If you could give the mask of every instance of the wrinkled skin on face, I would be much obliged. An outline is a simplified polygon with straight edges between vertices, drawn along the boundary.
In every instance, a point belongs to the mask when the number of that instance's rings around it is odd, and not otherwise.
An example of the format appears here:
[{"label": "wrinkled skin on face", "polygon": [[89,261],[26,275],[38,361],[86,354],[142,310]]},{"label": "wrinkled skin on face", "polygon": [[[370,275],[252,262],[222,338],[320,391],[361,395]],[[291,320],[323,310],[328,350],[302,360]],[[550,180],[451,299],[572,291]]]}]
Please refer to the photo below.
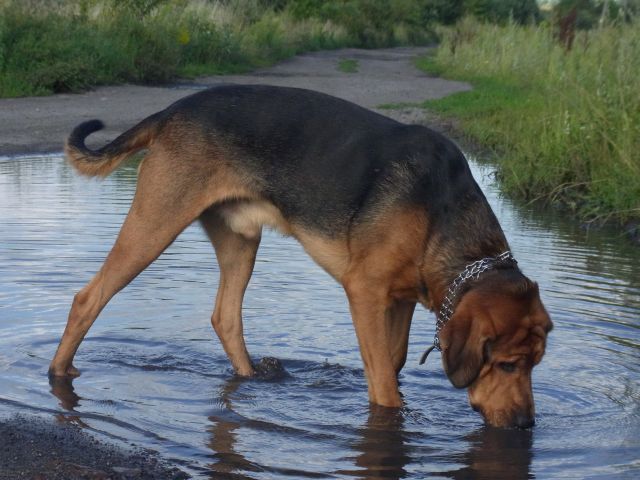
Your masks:
[{"label": "wrinkled skin on face", "polygon": [[458,388],[467,388],[471,406],[482,414],[488,424],[498,427],[515,427],[526,428],[533,425],[535,412],[531,378],[532,370],[541,360],[544,354],[547,334],[552,328],[552,323],[540,299],[537,285],[518,272],[509,273],[495,272],[465,294],[460,301],[452,317],[440,333],[440,339],[444,369],[452,384]]}]

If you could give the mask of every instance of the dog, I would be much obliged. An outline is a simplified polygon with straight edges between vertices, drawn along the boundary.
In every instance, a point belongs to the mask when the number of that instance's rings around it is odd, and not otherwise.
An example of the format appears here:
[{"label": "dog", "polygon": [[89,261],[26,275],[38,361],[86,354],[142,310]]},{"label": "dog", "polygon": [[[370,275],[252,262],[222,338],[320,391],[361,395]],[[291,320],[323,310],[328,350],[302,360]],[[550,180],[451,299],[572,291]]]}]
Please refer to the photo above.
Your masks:
[{"label": "dog", "polygon": [[490,425],[528,427],[535,423],[531,378],[532,368],[541,361],[552,323],[540,299],[537,285],[522,274],[511,254],[504,233],[470,171],[467,160],[453,142],[424,126],[406,125],[346,101],[309,90],[258,85],[221,85],[191,95],[148,117],[99,150],[86,147],[85,138],[104,127],[97,119],[77,125],[64,145],[67,159],[80,174],[105,177],[134,152],[144,149],[133,203],[114,245],[96,276],[74,297],[68,321],[48,373],[53,377],[75,377],[80,372],[71,364],[80,343],[107,302],[159,256],[187,226],[198,219],[214,246],[221,277],[211,322],[237,374],[251,377],[255,372],[244,341],[241,310],[244,293],[251,275],[264,226],[296,238],[308,253],[346,292],[367,378],[369,401],[389,408],[402,406],[397,377],[406,360],[411,319],[417,302],[439,313],[435,347],[441,348],[444,370],[454,387],[468,389],[470,403]]}]

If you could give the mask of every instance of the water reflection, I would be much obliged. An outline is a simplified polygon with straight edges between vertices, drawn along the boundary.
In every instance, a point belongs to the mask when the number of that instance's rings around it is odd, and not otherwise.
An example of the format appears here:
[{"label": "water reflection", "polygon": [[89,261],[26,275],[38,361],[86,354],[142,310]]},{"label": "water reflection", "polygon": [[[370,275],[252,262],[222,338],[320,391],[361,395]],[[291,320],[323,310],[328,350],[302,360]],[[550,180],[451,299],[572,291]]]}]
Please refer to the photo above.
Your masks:
[{"label": "water reflection", "polygon": [[404,468],[414,460],[411,455],[409,444],[411,440],[409,435],[404,429],[405,420],[403,411],[399,409],[387,408],[370,404],[370,411],[365,426],[358,431],[360,438],[351,447],[356,454],[355,463],[357,470],[349,473],[358,478],[366,479],[387,478],[397,479],[406,478],[408,473]]},{"label": "water reflection", "polygon": [[[264,431],[270,436],[272,443],[268,446],[274,459],[280,455],[280,446],[277,437],[286,428],[267,422],[247,419],[235,411],[234,396],[243,383],[257,381],[232,377],[224,385],[217,400],[220,404],[218,411],[207,418],[211,424],[208,428],[210,435],[208,446],[211,450],[213,462],[208,465],[212,478],[251,478],[251,472],[268,472],[272,474],[308,478],[326,478],[325,474],[309,470],[286,468],[255,464],[244,456],[238,447],[242,440],[242,432],[251,429]],[[363,427],[354,430],[356,440],[351,442],[347,447],[353,453],[346,456],[348,461],[353,463],[353,468],[339,469],[335,474],[362,479],[393,478],[399,479],[407,476],[405,466],[414,461],[410,451],[410,436],[404,429],[404,410],[370,405],[368,418]],[[324,440],[334,443],[339,443],[339,439],[328,433]],[[299,467],[305,467],[304,457],[299,458]]]},{"label": "water reflection", "polygon": [[236,450],[239,432],[236,431],[242,426],[243,422],[239,415],[235,413],[232,398],[244,380],[236,375],[223,384],[219,398],[221,413],[214,415],[210,415],[208,419],[210,423],[208,430],[210,434],[210,439],[207,445],[211,450],[213,462],[209,464],[211,479],[220,478],[219,474],[226,474],[224,478],[251,478],[237,475],[232,477],[227,475],[243,472],[261,471],[259,467],[255,466]]},{"label": "water reflection", "polygon": [[60,406],[67,411],[74,411],[79,404],[81,397],[75,393],[75,389],[73,385],[73,378],[69,377],[50,377],[49,381],[51,388],[51,392],[60,402]]},{"label": "water reflection", "polygon": [[75,391],[73,384],[73,378],[67,377],[50,377],[51,393],[60,401],[59,405],[68,413],[58,413],[54,414],[55,420],[62,424],[66,423],[89,429],[90,427],[75,410],[79,406],[81,398]]},{"label": "water reflection", "polygon": [[459,480],[474,480],[521,479],[534,478],[530,470],[533,456],[532,450],[534,430],[502,429],[487,427],[483,427],[464,437],[469,444],[468,451],[455,458],[462,464],[461,468],[442,474],[442,476]]},{"label": "water reflection", "polygon": [[[485,427],[477,429],[457,440],[451,439],[452,450],[466,444],[466,450],[454,453],[418,445],[430,442],[426,432],[413,432],[406,429],[407,416],[412,414],[406,410],[370,405],[368,417],[364,425],[353,430],[353,438],[345,447],[349,453],[344,457],[353,467],[335,470],[335,475],[365,480],[415,478],[410,465],[420,461],[420,457],[428,453],[456,466],[450,470],[431,474],[437,477],[457,479],[518,479],[533,478],[530,469],[533,455],[532,450],[534,430],[500,429]],[[291,476],[303,478],[326,478],[324,474],[302,469],[280,468],[254,463],[241,452],[242,436],[251,430],[260,430],[272,437],[272,443],[266,446],[276,458],[279,454],[278,436],[284,428],[266,421],[248,419],[236,411],[235,398],[242,386],[249,382],[263,381],[230,375],[222,385],[214,400],[217,405],[216,411],[208,416],[207,439],[206,446],[210,449],[209,464],[198,470],[213,479],[252,479],[252,473],[259,474]],[[72,378],[51,378],[50,383],[52,393],[68,413],[55,415],[56,420],[91,429],[83,415],[76,412],[82,397],[75,392]],[[332,435],[327,435],[326,441],[339,443],[339,439]],[[300,467],[304,466],[304,459],[300,458]]]},{"label": "water reflection", "polygon": [[[368,417],[363,426],[353,430],[353,438],[345,447],[350,453],[344,457],[352,466],[334,471],[337,476],[366,480],[416,478],[415,465],[430,456],[441,457],[445,464],[456,465],[453,469],[431,474],[437,477],[457,479],[518,479],[533,478],[531,471],[533,436],[534,430],[502,429],[482,427],[458,439],[454,435],[450,438],[452,449],[458,449],[457,453],[451,453],[428,446],[429,442],[428,432],[413,432],[406,428],[408,410],[370,405]],[[235,411],[234,396],[246,380],[234,376],[224,384],[219,396],[220,409],[208,417],[210,437],[207,446],[211,449],[213,461],[208,465],[211,478],[254,478],[251,474],[269,473],[273,475],[291,476],[302,478],[326,478],[323,474],[301,469],[280,468],[254,463],[244,455],[238,445],[243,443],[242,436],[252,429],[262,430],[272,437],[273,443],[265,447],[270,448],[272,457],[276,458],[280,453],[277,437],[282,428],[268,422],[247,419]],[[332,437],[326,440],[339,444],[339,439]],[[460,454],[459,445],[466,445],[466,449]],[[305,462],[302,456],[298,465],[303,468]]]}]

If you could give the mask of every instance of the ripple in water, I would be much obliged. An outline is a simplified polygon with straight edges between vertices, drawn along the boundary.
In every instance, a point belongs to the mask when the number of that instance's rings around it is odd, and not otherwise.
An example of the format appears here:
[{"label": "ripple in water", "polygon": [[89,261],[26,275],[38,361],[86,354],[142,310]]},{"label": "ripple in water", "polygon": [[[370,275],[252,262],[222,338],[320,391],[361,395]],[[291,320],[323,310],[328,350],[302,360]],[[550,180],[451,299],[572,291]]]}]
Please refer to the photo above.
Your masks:
[{"label": "ripple in water", "polygon": [[399,411],[369,406],[357,344],[343,292],[292,240],[266,233],[244,304],[246,339],[253,358],[276,357],[280,362],[265,361],[265,375],[249,381],[235,377],[210,325],[218,274],[213,250],[198,226],[192,226],[149,268],[111,301],[81,347],[76,360],[84,374],[72,383],[49,384],[45,373],[66,321],[72,297],[98,269],[115,238],[129,206],[135,186],[136,165],[127,165],[102,182],[77,177],[59,157],[0,159],[0,412],[7,415],[18,410],[40,412],[81,425],[96,434],[154,449],[197,477],[270,479],[275,478],[635,478],[640,468],[640,250],[628,244],[616,231],[585,231],[567,216],[517,205],[502,198],[491,181],[491,167],[472,166],[500,220],[523,270],[540,283],[543,299],[555,322],[546,357],[533,373],[538,425],[531,431],[487,429],[467,404],[466,394],[450,386],[435,356],[422,368],[416,362],[433,335],[434,316],[421,310],[414,318],[408,361],[400,378],[406,406]]}]

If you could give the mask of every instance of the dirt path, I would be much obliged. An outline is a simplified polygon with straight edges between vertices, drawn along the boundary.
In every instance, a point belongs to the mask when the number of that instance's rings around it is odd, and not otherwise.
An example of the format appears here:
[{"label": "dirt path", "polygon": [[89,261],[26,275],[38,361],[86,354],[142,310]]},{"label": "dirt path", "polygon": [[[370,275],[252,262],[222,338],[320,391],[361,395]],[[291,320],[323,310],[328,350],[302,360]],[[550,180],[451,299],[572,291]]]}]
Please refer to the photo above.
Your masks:
[{"label": "dirt path", "polygon": [[[63,94],[46,97],[35,97],[0,100],[0,155],[58,152],[62,150],[63,141],[73,127],[84,119],[101,118],[107,125],[107,130],[91,137],[98,143],[114,137],[148,115],[162,109],[178,99],[202,89],[219,83],[259,83],[306,88],[331,94],[373,109],[384,104],[416,102],[445,96],[449,94],[470,89],[469,84],[430,77],[415,68],[412,61],[415,56],[427,52],[428,48],[396,48],[377,50],[344,49],[300,55],[275,66],[244,75],[203,77],[191,82],[165,87],[124,86],[104,87],[82,94]],[[409,123],[421,120],[419,111],[408,109],[400,112],[386,110],[382,113]],[[339,62],[345,59],[357,60],[357,72],[348,73],[338,70]]]}]

